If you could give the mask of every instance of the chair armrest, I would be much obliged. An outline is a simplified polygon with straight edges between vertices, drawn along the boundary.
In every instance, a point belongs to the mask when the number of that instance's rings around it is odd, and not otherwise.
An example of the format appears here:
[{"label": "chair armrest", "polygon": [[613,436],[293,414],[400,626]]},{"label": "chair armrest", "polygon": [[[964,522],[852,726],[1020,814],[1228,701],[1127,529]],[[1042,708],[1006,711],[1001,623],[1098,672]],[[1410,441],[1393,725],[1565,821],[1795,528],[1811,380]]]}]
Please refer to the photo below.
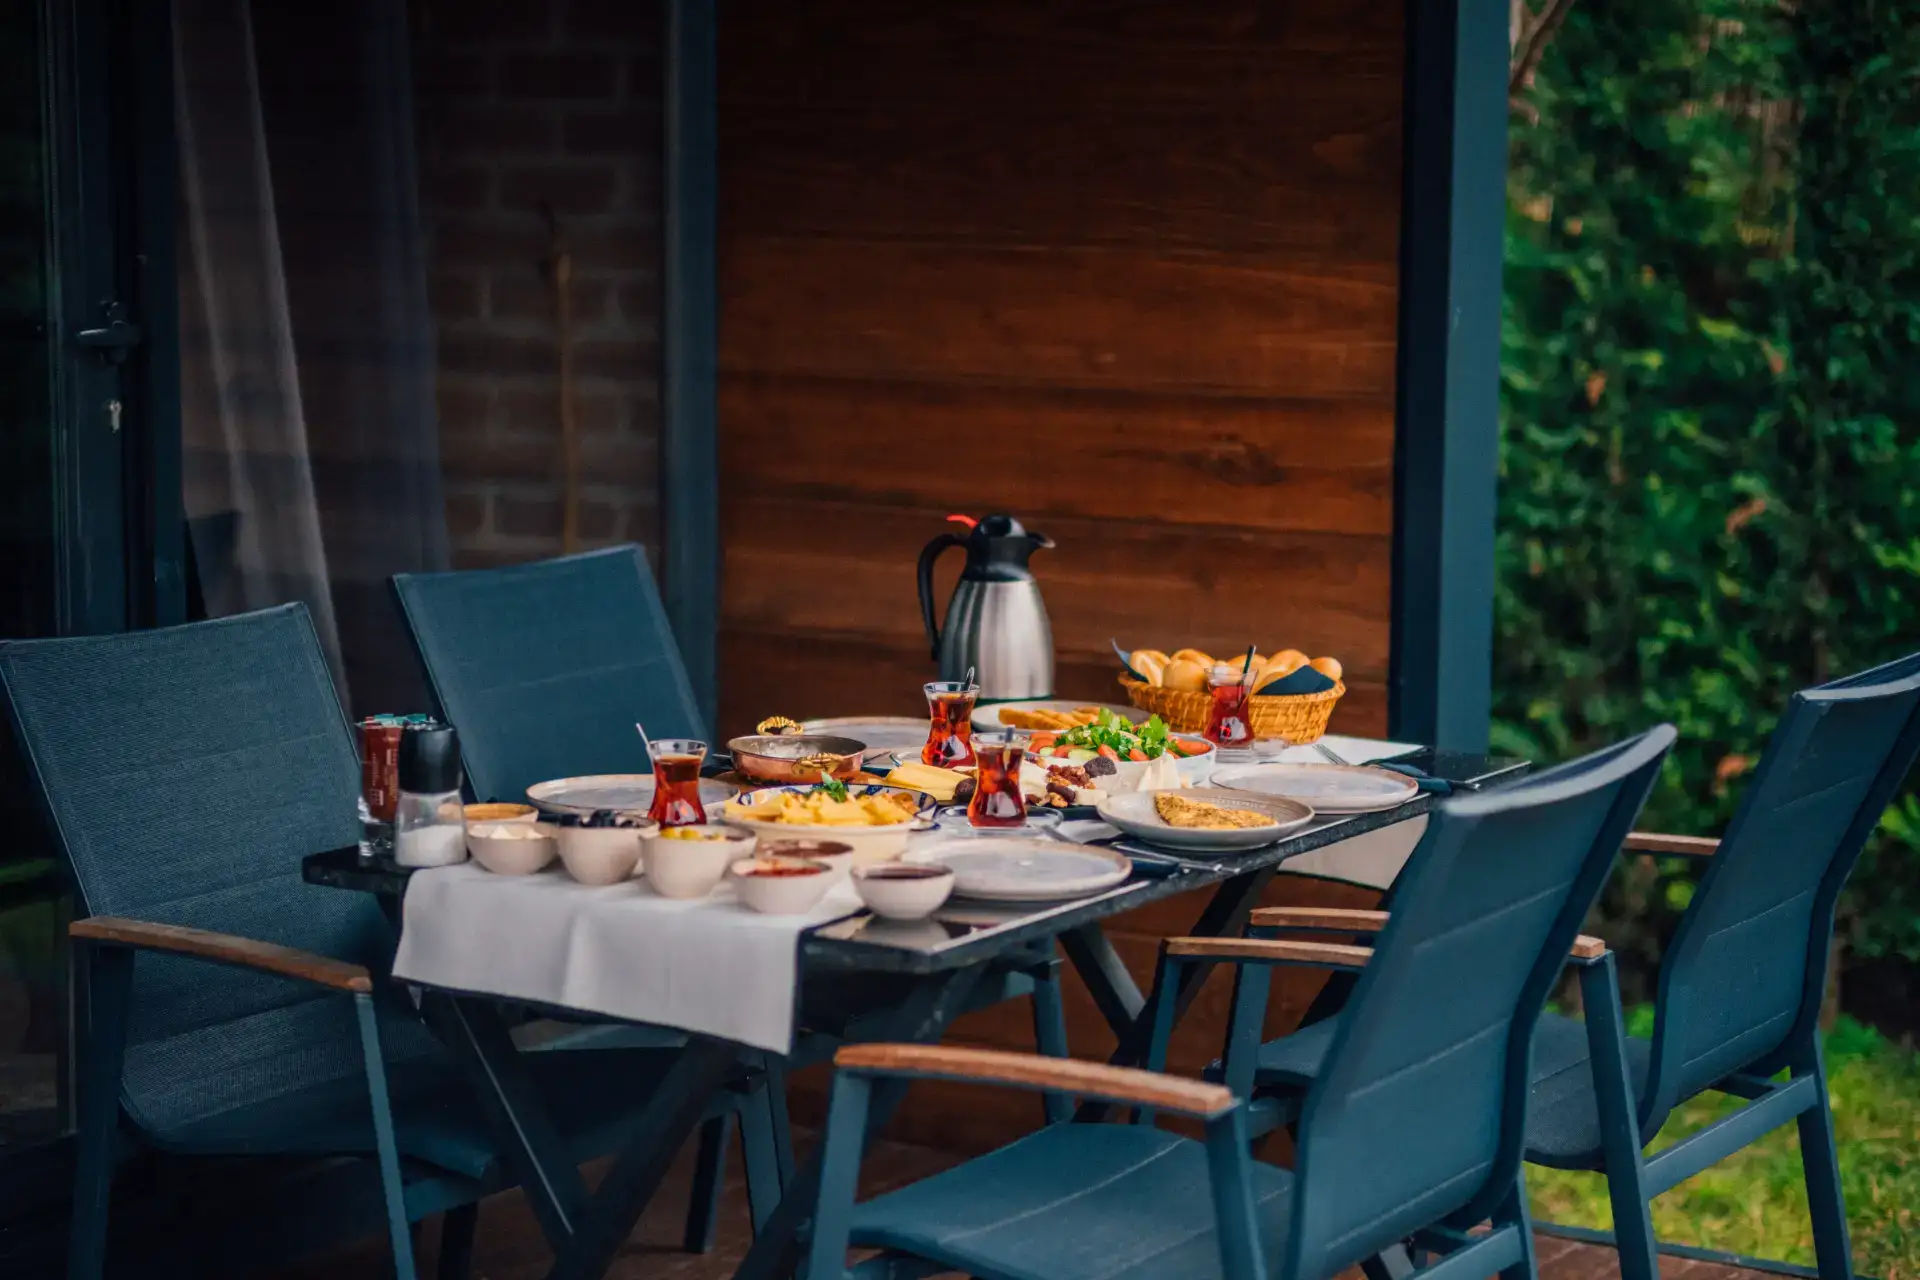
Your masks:
[{"label": "chair armrest", "polygon": [[[1251,913],[1250,924],[1255,927],[1274,927],[1352,932],[1377,932],[1385,926],[1390,913],[1369,910],[1278,907],[1257,909]],[[1336,951],[1368,955],[1367,947],[1285,941],[1192,938],[1169,940],[1169,953],[1196,955],[1221,954],[1209,945],[1218,942],[1247,942],[1270,946],[1280,945],[1295,948],[1329,948]],[[1603,939],[1583,934],[1576,938],[1569,951],[1570,958],[1577,960],[1595,960],[1606,954],[1608,948]],[[1175,949],[1175,941],[1185,944],[1204,944],[1199,950]]]},{"label": "chair armrest", "polygon": [[1022,1053],[906,1043],[873,1043],[844,1046],[834,1056],[836,1068],[872,1075],[934,1077],[1071,1093],[1117,1104],[1154,1108],[1205,1119],[1225,1113],[1236,1104],[1232,1091],[1224,1086],[1133,1068]]},{"label": "chair armrest", "polygon": [[1390,918],[1387,912],[1377,910],[1301,907],[1269,907],[1256,909],[1251,913],[1250,924],[1254,927],[1267,927],[1354,933],[1380,931]]},{"label": "chair armrest", "polygon": [[1717,852],[1719,843],[1717,839],[1643,832],[1632,832],[1625,839],[1622,849],[1629,852],[1654,853],[1709,858]]},{"label": "chair armrest", "polygon": [[273,973],[280,976],[346,992],[368,994],[374,989],[370,972],[363,966],[276,944],[192,928],[114,917],[93,917],[73,922],[68,929],[70,938],[85,943],[176,954]]},{"label": "chair armrest", "polygon": [[1373,955],[1369,947],[1293,940],[1222,937],[1175,937],[1165,940],[1165,954],[1171,957],[1269,963],[1298,963],[1340,968],[1357,968],[1365,965]]}]

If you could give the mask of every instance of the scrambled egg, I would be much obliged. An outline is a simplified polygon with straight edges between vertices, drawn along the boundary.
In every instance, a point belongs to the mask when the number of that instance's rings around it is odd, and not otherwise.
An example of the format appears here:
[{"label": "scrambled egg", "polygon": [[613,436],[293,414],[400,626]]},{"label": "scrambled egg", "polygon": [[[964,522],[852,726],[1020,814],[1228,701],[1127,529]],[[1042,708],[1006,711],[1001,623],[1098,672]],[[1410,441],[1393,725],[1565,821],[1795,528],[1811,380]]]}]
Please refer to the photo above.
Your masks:
[{"label": "scrambled egg", "polygon": [[1253,828],[1278,825],[1275,819],[1265,814],[1232,808],[1162,792],[1154,796],[1157,815],[1170,826],[1193,829],[1218,830]]}]

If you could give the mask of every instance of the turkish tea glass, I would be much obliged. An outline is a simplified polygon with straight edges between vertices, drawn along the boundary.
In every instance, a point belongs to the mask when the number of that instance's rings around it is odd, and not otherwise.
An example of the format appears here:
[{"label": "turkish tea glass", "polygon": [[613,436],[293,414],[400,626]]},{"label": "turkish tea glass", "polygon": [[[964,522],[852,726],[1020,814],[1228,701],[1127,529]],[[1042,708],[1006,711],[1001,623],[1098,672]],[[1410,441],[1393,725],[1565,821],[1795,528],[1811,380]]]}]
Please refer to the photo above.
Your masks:
[{"label": "turkish tea glass", "polygon": [[1008,736],[1003,739],[983,739],[973,744],[977,765],[975,790],[968,806],[968,819],[975,828],[1003,828],[1024,826],[1027,816],[1026,803],[1019,784],[1019,773],[1025,754],[1024,744]]},{"label": "turkish tea glass", "polygon": [[958,768],[975,763],[971,716],[979,694],[978,684],[960,681],[935,681],[924,684],[930,715],[929,737],[922,751],[922,762],[944,768]]},{"label": "turkish tea glass", "polygon": [[699,795],[700,770],[708,751],[708,743],[691,739],[666,738],[650,740],[650,749],[654,770],[655,786],[653,800],[647,816],[665,828],[705,824],[709,820]]}]

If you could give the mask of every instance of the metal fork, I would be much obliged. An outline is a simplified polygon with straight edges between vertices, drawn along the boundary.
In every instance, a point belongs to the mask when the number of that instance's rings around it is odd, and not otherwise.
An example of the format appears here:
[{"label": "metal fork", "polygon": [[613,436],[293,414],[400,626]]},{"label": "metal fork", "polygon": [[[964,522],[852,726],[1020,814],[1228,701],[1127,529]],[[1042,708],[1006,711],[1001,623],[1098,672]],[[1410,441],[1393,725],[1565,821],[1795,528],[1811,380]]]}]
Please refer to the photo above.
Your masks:
[{"label": "metal fork", "polygon": [[1345,767],[1352,767],[1349,762],[1319,740],[1312,744],[1315,750],[1326,760],[1332,764]]}]

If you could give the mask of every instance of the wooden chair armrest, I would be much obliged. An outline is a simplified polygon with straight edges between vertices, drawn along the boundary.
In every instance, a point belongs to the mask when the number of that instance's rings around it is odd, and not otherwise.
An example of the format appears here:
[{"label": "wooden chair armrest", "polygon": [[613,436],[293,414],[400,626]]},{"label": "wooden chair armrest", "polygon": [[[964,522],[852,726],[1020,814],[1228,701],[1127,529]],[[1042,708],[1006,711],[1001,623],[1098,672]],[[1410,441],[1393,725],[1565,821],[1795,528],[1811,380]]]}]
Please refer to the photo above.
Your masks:
[{"label": "wooden chair armrest", "polygon": [[[1344,909],[1290,908],[1256,908],[1251,917],[1252,925],[1303,927],[1351,932],[1378,931],[1390,917],[1387,912]],[[1370,951],[1366,947],[1285,940],[1184,938],[1168,940],[1168,954],[1233,957],[1241,946],[1257,945],[1263,948],[1285,947],[1290,952],[1308,949],[1360,956],[1358,960],[1302,954],[1301,959],[1342,964],[1363,964]],[[1569,957],[1579,960],[1596,960],[1609,951],[1605,940],[1585,934],[1578,936],[1570,948]],[[1283,958],[1292,958],[1269,951],[1265,952]],[[1244,958],[1257,958],[1250,953]]]},{"label": "wooden chair armrest", "polygon": [[1710,858],[1717,852],[1719,843],[1717,839],[1643,832],[1632,832],[1625,839],[1622,848],[1630,852],[1655,853]]},{"label": "wooden chair armrest", "polygon": [[1170,956],[1206,959],[1301,963],[1343,968],[1363,967],[1373,955],[1370,948],[1352,945],[1293,940],[1220,937],[1176,937],[1165,940],[1165,953]]},{"label": "wooden chair armrest", "polygon": [[872,1043],[843,1046],[835,1055],[835,1067],[869,1074],[927,1076],[1065,1092],[1124,1105],[1129,1104],[1203,1118],[1220,1115],[1234,1106],[1233,1092],[1224,1086],[1145,1070],[1023,1053],[908,1043]]},{"label": "wooden chair armrest", "polygon": [[1303,907],[1269,907],[1256,909],[1251,913],[1250,924],[1255,927],[1271,927],[1355,933],[1362,932],[1377,932],[1384,927],[1389,917],[1387,912],[1375,910]]},{"label": "wooden chair armrest", "polygon": [[371,993],[373,984],[369,971],[362,966],[286,946],[203,930],[116,917],[93,917],[73,922],[68,928],[69,937],[83,942],[184,955],[272,973],[292,979],[352,993]]}]

